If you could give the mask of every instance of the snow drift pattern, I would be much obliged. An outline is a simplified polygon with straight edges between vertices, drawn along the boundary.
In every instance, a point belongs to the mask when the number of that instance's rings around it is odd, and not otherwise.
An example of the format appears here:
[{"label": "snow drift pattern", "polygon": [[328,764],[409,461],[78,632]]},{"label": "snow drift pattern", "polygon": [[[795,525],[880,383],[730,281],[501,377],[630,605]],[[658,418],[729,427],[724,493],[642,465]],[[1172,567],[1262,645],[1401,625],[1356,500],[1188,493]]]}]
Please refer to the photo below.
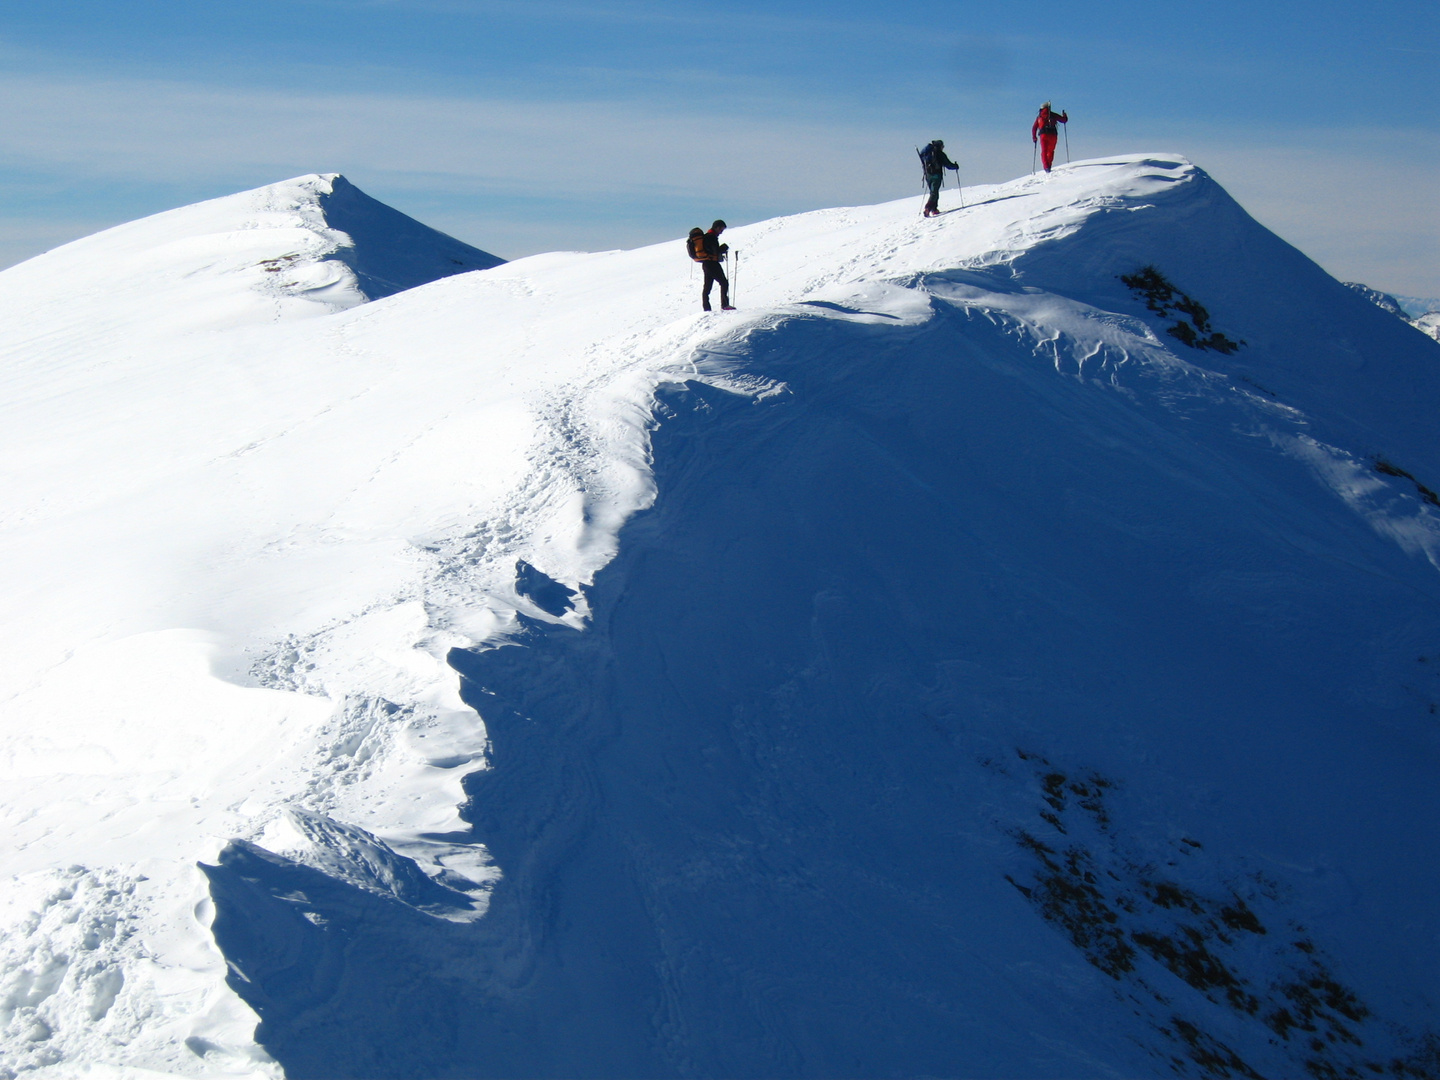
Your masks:
[{"label": "snow drift pattern", "polygon": [[[402,232],[341,179],[308,178],[129,226],[0,274],[0,300],[39,312],[4,343],[12,447],[30,466],[8,480],[5,747],[10,889],[3,1047],[11,1071],[110,1063],[186,1074],[396,1077],[558,1075],[1434,1075],[1434,992],[1435,715],[1440,709],[1437,590],[1436,346],[1262,230],[1201,171],[1175,159],[1133,157],[975,191],[967,210],[921,222],[914,202],[816,212],[730,231],[750,276],[745,321],[704,320],[671,243],[633,252],[542,256],[425,284],[319,318],[265,290],[291,281],[292,211],[320,252],[350,250],[324,230]],[[1120,280],[1149,266],[1238,349],[1197,350]],[[412,233],[343,256],[357,290],[417,285]],[[77,321],[59,284],[71,263],[93,268],[98,311]],[[244,240],[243,259],[193,262],[183,230]],[[130,250],[151,254],[155,273],[121,290],[105,268]],[[182,222],[189,213],[260,221],[260,230]],[[197,315],[175,289],[218,299]]]}]

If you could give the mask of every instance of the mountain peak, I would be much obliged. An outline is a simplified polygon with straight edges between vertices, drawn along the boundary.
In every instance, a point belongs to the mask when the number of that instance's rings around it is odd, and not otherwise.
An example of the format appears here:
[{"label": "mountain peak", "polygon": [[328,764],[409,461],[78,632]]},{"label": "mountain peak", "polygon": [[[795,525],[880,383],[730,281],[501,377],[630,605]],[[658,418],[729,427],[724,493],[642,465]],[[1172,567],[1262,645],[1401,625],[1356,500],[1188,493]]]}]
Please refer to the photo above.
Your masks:
[{"label": "mountain peak", "polygon": [[[338,311],[459,273],[501,265],[504,260],[424,225],[365,194],[339,173],[301,176],[129,222],[57,248],[0,273],[0,313],[20,321],[36,337],[73,336],[75,310],[100,313],[114,335],[168,333],[181,326],[198,330],[253,325]],[[150,326],[158,315],[166,325]]]},{"label": "mountain peak", "polygon": [[329,190],[318,194],[318,205],[328,227],[346,234],[350,242],[340,244],[330,255],[350,267],[364,296],[373,300],[459,273],[498,266],[505,260],[443,234],[374,199],[337,173],[318,177],[329,184]]}]

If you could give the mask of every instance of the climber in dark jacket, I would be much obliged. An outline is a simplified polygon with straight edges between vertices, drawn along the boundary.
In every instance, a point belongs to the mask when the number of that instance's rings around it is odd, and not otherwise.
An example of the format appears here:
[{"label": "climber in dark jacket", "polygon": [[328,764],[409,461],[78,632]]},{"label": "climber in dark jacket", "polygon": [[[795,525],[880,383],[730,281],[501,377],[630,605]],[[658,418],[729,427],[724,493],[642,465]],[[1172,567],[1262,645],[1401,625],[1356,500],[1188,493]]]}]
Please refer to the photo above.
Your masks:
[{"label": "climber in dark jacket", "polygon": [[923,211],[924,216],[935,216],[939,214],[938,205],[939,194],[943,181],[943,170],[947,168],[958,171],[958,164],[950,160],[945,153],[943,140],[937,139],[928,144],[926,148],[920,152],[925,181],[929,190],[929,196]]},{"label": "climber in dark jacket", "polygon": [[720,242],[719,237],[726,227],[726,222],[717,219],[709,230],[703,234],[702,243],[703,255],[697,258],[702,266],[704,277],[702,292],[702,306],[705,311],[711,311],[710,293],[713,284],[718,281],[720,288],[720,304],[722,310],[734,310],[729,301],[729,282],[722,265],[723,256],[729,251],[728,245]]}]

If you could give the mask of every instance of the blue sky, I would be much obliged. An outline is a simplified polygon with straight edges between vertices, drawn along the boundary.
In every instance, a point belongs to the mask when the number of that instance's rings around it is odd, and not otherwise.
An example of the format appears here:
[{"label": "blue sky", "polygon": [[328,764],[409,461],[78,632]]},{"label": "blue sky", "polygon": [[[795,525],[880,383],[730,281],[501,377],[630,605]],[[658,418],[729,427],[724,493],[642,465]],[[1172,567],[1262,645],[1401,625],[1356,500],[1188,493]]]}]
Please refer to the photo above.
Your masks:
[{"label": "blue sky", "polygon": [[1440,218],[1435,109],[1440,93],[1440,4],[1433,0],[1383,2],[1011,3],[918,0],[797,2],[552,2],[548,0],[0,0],[0,83],[8,103],[0,122],[0,266],[120,221],[307,172],[341,171],[368,193],[467,241],[509,258],[544,250],[621,248],[675,237],[719,214],[736,223],[835,204],[876,202],[919,192],[912,146],[942,136],[968,183],[1003,181],[1030,170],[1029,120],[1046,97],[1071,112],[1070,151],[1077,158],[1124,152],[1179,151],[1210,171],[1258,218],[1338,275],[1409,295],[1440,297]]}]

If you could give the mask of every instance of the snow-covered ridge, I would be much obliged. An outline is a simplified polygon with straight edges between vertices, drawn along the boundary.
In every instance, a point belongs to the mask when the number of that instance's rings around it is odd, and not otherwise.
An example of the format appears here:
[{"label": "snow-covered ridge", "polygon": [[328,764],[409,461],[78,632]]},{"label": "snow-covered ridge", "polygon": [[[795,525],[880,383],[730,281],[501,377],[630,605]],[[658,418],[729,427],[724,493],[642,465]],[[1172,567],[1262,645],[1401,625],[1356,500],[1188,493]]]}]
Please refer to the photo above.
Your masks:
[{"label": "snow-covered ridge", "polygon": [[[1191,420],[1238,427],[1302,465],[1381,534],[1420,556],[1438,557],[1436,518],[1420,494],[1440,470],[1431,434],[1437,375],[1411,355],[1428,344],[1257,226],[1205,174],[1182,160],[1156,156],[1079,163],[1050,177],[966,191],[967,208],[924,222],[915,201],[825,210],[730,230],[743,259],[738,315],[702,317],[678,242],[627,252],[549,254],[506,264],[395,216],[337,177],[302,178],[112,229],[0,274],[0,346],[6,473],[0,536],[0,762],[5,875],[14,875],[0,974],[5,1067],[65,1075],[79,1063],[127,1064],[192,1076],[274,1072],[251,1037],[255,1016],[225,984],[204,880],[194,866],[268,865],[277,877],[309,871],[445,927],[482,923],[498,868],[458,813],[464,777],[487,766],[488,736],[446,660],[451,649],[493,649],[532,626],[586,627],[590,585],[616,554],[622,525],[656,498],[650,444],[659,394],[688,380],[770,402],[793,391],[752,362],[751,343],[788,327],[920,328],[943,314],[989,328],[1060,390],[1100,386]],[[1206,308],[1216,328],[1246,345],[1230,357],[1186,349],[1119,278],[1152,263]]]}]

